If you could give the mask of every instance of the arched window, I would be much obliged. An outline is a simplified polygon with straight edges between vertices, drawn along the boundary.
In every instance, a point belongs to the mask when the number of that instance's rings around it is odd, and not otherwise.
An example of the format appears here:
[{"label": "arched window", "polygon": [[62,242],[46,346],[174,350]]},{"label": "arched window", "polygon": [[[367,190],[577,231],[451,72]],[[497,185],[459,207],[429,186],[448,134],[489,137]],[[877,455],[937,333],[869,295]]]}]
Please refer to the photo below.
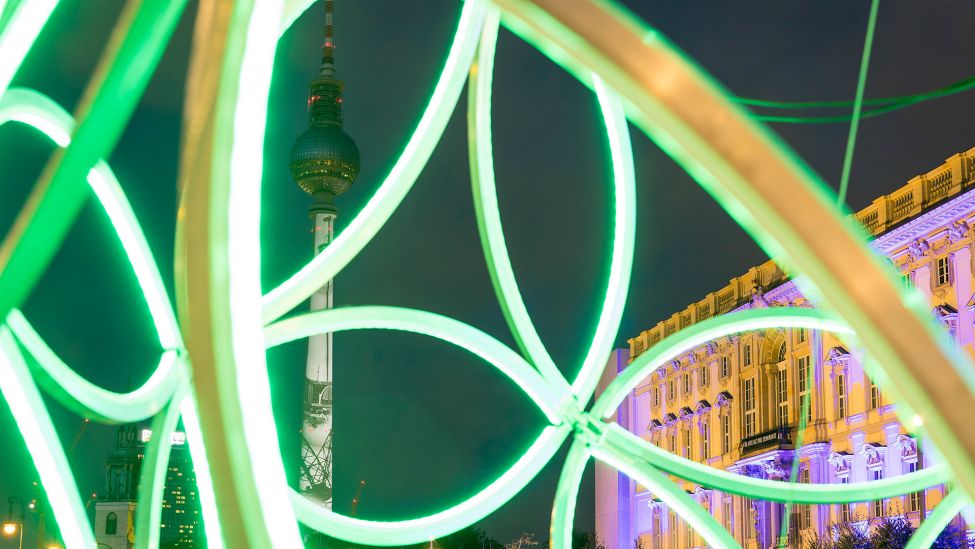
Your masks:
[{"label": "arched window", "polygon": [[785,360],[786,356],[786,345],[784,341],[779,348],[778,351],[778,355],[777,362],[781,362]]},{"label": "arched window", "polygon": [[118,520],[117,516],[115,512],[111,512],[106,516],[105,529],[105,535],[116,535],[118,526]]}]

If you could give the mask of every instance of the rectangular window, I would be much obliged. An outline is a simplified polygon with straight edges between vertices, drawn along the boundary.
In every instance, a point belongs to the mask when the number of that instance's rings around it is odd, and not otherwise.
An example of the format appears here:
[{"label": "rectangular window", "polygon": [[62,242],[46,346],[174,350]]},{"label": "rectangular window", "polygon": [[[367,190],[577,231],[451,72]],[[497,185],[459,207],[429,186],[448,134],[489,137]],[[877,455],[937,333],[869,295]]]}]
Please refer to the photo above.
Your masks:
[{"label": "rectangular window", "polygon": [[730,374],[730,357],[726,356],[722,356],[720,359],[720,378],[727,378]]},{"label": "rectangular window", "polygon": [[937,279],[937,286],[941,286],[947,284],[949,281],[949,261],[947,256],[936,259]]},{"label": "rectangular window", "polygon": [[676,386],[675,381],[672,377],[668,382],[668,400],[673,400],[676,395]]},{"label": "rectangular window", "polygon": [[678,535],[676,516],[674,513],[670,513],[669,517],[668,526],[670,533],[671,543],[671,547],[676,548],[678,547],[677,533]]},{"label": "rectangular window", "polygon": [[[919,511],[920,507],[920,492],[914,492],[908,495],[908,510],[911,512],[915,512]],[[917,462],[912,462],[908,464],[908,473],[913,473],[917,471]]]},{"label": "rectangular window", "polygon": [[[840,511],[841,512],[840,521],[842,523],[849,523],[851,519],[851,504],[840,504]],[[841,478],[841,484],[849,484],[849,476],[845,476]]]},{"label": "rectangular window", "polygon": [[731,422],[730,413],[727,413],[721,417],[723,445],[723,450],[726,454],[732,451],[731,442]]},{"label": "rectangular window", "polygon": [[682,377],[683,387],[683,395],[689,395],[691,392],[691,376],[690,372],[684,372]]},{"label": "rectangular window", "polygon": [[744,380],[743,389],[743,412],[744,416],[743,420],[744,436],[747,437],[755,434],[757,425],[757,415],[755,407],[755,380],[753,378]]},{"label": "rectangular window", "polygon": [[778,419],[778,424],[781,428],[789,424],[789,396],[788,387],[787,370],[781,370],[776,373],[776,383]]},{"label": "rectangular window", "polygon": [[810,375],[810,356],[799,357],[797,364],[797,378],[796,383],[798,390],[798,395],[799,399],[798,404],[801,408],[805,408],[807,416],[806,419],[807,422],[812,420],[812,407],[810,391],[811,382]]},{"label": "rectangular window", "polygon": [[702,447],[702,460],[707,460],[710,456],[710,439],[709,424],[705,422],[701,425]]},{"label": "rectangular window", "polygon": [[705,387],[709,386],[710,382],[710,364],[705,364],[701,366],[700,373],[700,386]]},{"label": "rectangular window", "polygon": [[751,348],[750,344],[745,344],[743,350],[743,366],[750,366],[752,362],[751,359]]},{"label": "rectangular window", "polygon": [[732,496],[729,494],[724,494],[723,499],[722,522],[724,527],[729,533],[731,532],[732,516]]},{"label": "rectangular window", "polygon": [[880,405],[880,396],[879,389],[875,382],[871,378],[870,383],[870,410],[877,409]]},{"label": "rectangular window", "polygon": [[692,430],[690,427],[684,431],[684,440],[683,457],[688,459],[692,459]]},{"label": "rectangular window", "polygon": [[[802,529],[806,529],[810,528],[812,524],[811,517],[811,505],[807,504],[799,505],[799,527]],[[807,468],[800,471],[799,481],[806,484],[810,483],[810,470]]]},{"label": "rectangular window", "polygon": [[[880,517],[884,516],[885,507],[883,499],[878,499],[873,502],[873,513],[874,517]],[[872,470],[872,480],[880,480],[884,478],[882,469],[879,468]]]},{"label": "rectangular window", "polygon": [[847,411],[846,391],[845,382],[845,376],[841,374],[836,377],[837,410],[837,418],[842,419],[846,417]]},{"label": "rectangular window", "polygon": [[676,432],[675,432],[671,434],[670,439],[670,450],[675,454],[677,454],[677,437]]},{"label": "rectangular window", "polygon": [[796,330],[796,339],[797,343],[804,343],[807,339],[807,333],[805,328],[800,328]]},{"label": "rectangular window", "polygon": [[655,387],[653,391],[653,406],[655,407],[659,407],[660,405],[660,389],[659,387]]},{"label": "rectangular window", "polygon": [[661,549],[662,538],[661,525],[661,520],[659,515],[655,514],[653,518],[653,536],[652,540],[653,549]]}]

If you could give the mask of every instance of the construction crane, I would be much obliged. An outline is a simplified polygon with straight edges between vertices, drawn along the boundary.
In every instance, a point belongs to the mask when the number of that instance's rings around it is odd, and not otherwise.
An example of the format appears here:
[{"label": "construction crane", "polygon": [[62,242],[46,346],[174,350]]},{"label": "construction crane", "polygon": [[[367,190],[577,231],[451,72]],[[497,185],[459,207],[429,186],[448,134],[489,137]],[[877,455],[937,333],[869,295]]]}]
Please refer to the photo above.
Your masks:
[{"label": "construction crane", "polygon": [[352,501],[351,511],[350,516],[355,517],[357,512],[357,507],[361,497],[366,482],[363,478],[360,482],[355,496]]}]

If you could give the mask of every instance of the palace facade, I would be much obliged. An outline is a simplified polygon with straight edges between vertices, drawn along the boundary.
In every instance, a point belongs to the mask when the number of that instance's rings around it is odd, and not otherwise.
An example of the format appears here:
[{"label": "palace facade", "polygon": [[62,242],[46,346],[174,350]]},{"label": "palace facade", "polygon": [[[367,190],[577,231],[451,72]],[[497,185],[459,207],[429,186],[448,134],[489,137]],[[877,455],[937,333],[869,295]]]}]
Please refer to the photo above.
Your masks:
[{"label": "palace facade", "polygon": [[[677,455],[737,474],[789,482],[794,463],[798,460],[797,481],[808,483],[854,483],[902,475],[930,465],[936,458],[924,440],[918,440],[897,420],[896,406],[870,378],[861,354],[829,333],[796,329],[776,329],[728,336],[687,351],[683,356],[648,376],[620,407],[615,420],[627,430]],[[975,341],[975,268],[973,232],[975,225],[975,148],[950,157],[944,164],[854,214],[872,238],[872,247],[899,268],[904,280],[929,297],[932,318],[942,325],[957,345],[972,354]],[[685,482],[683,487],[746,548],[803,547],[811,537],[828,535],[834,525],[850,522],[869,527],[885,516],[904,516],[916,526],[944,498],[944,485],[901,497],[843,505],[786,505],[730,495]],[[596,464],[596,531],[610,549],[630,549],[640,540],[645,549],[703,548],[704,540],[651,493],[608,466]],[[737,310],[781,306],[812,307],[797,285],[771,260],[732,280],[729,284],[629,340],[629,349],[618,350],[604,376],[602,387],[637,356],[676,331],[707,318]],[[965,527],[964,517],[956,517],[956,525]],[[803,408],[808,416],[800,422]]]}]

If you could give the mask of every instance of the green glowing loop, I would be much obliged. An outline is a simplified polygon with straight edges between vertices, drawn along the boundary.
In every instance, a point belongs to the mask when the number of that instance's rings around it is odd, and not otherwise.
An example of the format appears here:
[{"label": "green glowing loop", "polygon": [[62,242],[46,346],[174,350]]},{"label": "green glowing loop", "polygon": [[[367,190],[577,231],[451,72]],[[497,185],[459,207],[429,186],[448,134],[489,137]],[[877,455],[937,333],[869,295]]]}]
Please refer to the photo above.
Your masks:
[{"label": "green glowing loop", "polygon": [[[175,431],[179,418],[179,404],[186,392],[187,386],[183,385],[174,395],[166,409],[155,417],[151,424],[151,435],[141,467],[136,510],[135,549],[158,549],[164,490],[171,449],[171,435]],[[138,527],[138,525],[148,525],[148,527]]]},{"label": "green glowing loop", "polygon": [[485,360],[503,373],[517,385],[545,415],[552,424],[559,424],[563,420],[557,413],[561,397],[547,386],[542,378],[522,357],[494,338],[464,323],[437,314],[409,309],[377,306],[362,306],[327,310],[302,314],[284,319],[265,328],[265,344],[270,347],[301,338],[322,333],[361,329],[381,329],[406,331],[431,336],[456,345]]},{"label": "green glowing loop", "polygon": [[[482,32],[476,66],[472,69],[468,108],[468,140],[475,209],[483,248],[498,299],[512,332],[523,351],[539,369],[549,383],[558,384],[563,379],[539,337],[519,291],[507,251],[499,212],[493,164],[491,121],[491,88],[499,18],[498,10],[492,10]],[[602,310],[596,323],[596,330],[571,391],[586,401],[592,394],[620,323],[628,289],[635,244],[635,179],[631,146],[624,112],[618,96],[606,88],[598,76],[593,76],[594,86],[607,131],[613,164],[615,221],[610,269]]]},{"label": "green glowing loop", "polygon": [[556,489],[551,515],[550,544],[551,549],[571,549],[572,545],[573,524],[578,493],[585,467],[591,455],[586,444],[576,438],[571,446],[564,463]]},{"label": "green glowing loop", "polygon": [[606,435],[604,449],[618,455],[631,456],[635,464],[644,463],[695,483],[714,488],[726,492],[764,500],[799,503],[839,503],[864,501],[892,497],[942,484],[951,479],[950,471],[942,464],[933,465],[917,472],[875,481],[840,484],[821,484],[789,483],[746,477],[697,463],[670,453],[624,430],[617,425],[610,425]]},{"label": "green glowing loop", "polygon": [[607,418],[611,416],[629,392],[633,390],[645,378],[658,368],[677,358],[682,354],[697,346],[730,334],[772,328],[802,328],[826,331],[849,336],[851,332],[845,324],[832,318],[821,310],[782,307],[778,308],[745,310],[714,317],[685,328],[670,336],[637,357],[604,391],[594,405],[591,412],[595,416]]},{"label": "green glowing loop", "polygon": [[472,0],[464,3],[457,30],[442,72],[429,102],[415,130],[399,158],[381,185],[363,208],[342,232],[320,253],[310,262],[286,281],[264,296],[264,322],[269,323],[295,307],[331,279],[366,245],[393,213],[410,189],[432,153],[435,146],[443,132],[462,91],[467,69],[471,64],[486,11],[486,1]]},{"label": "green glowing loop", "polygon": [[740,547],[731,535],[701,506],[682,489],[651,465],[640,461],[634,455],[613,452],[598,448],[591,448],[594,457],[624,473],[647,488],[703,536],[707,545],[720,548],[736,548]]},{"label": "green glowing loop", "polygon": [[[4,60],[0,65],[0,97],[6,92],[13,77],[16,73],[34,42],[56,6],[60,0],[23,0],[14,7],[14,11],[10,18],[0,30],[0,60]],[[1,16],[4,10],[0,10]]]},{"label": "green glowing loop", "polygon": [[95,546],[94,536],[88,521],[86,511],[63,449],[38,389],[8,328],[0,325],[0,392],[8,405],[34,463],[67,549],[89,549]]},{"label": "green glowing loop", "polygon": [[293,490],[291,494],[291,502],[300,521],[305,525],[335,537],[358,543],[378,545],[400,545],[424,542],[453,532],[480,520],[515,496],[533,479],[550,460],[569,434],[568,427],[546,427],[540,435],[518,460],[498,479],[461,503],[435,514],[423,518],[393,522],[362,520],[341,515],[328,511]]},{"label": "green glowing loop", "polygon": [[936,539],[939,535],[955,516],[967,505],[971,504],[971,501],[963,491],[955,490],[946,494],[945,498],[936,506],[934,510],[920,525],[906,545],[904,549],[925,549],[933,546]]},{"label": "green glowing loop", "polygon": [[[57,2],[53,0],[24,0],[0,24],[0,125],[13,120],[35,126],[67,151],[52,162],[0,252],[0,388],[37,467],[68,548],[90,548],[95,543],[73,478],[36,383],[62,403],[103,421],[131,421],[153,416],[154,433],[140,485],[137,548],[158,548],[159,502],[172,431],[181,415],[196,471],[208,547],[301,547],[297,523],[352,542],[401,546],[445,535],[486,517],[527,486],[571,434],[573,439],[552,506],[552,545],[568,549],[580,479],[590,456],[618,469],[652,491],[716,547],[737,547],[734,539],[668,475],[731,493],[783,502],[834,503],[895,496],[957,479],[959,483],[920,530],[911,547],[927,544],[975,491],[970,424],[963,415],[938,404],[947,384],[959,401],[970,402],[975,377],[926,322],[922,302],[897,290],[892,277],[855,236],[853,225],[838,216],[818,181],[727,100],[727,95],[658,34],[608,3],[591,0],[495,0],[501,11],[482,0],[468,0],[432,97],[401,156],[364,209],[325,251],[266,296],[260,296],[260,178],[268,93],[276,41],[312,0],[240,1],[223,10],[211,1],[201,4],[187,103],[177,257],[181,320],[188,326],[188,353],[148,246],[115,177],[101,158],[111,151],[155,65],[185,2],[148,1],[130,4],[82,105],[77,131],[72,117],[40,93],[6,89]],[[432,515],[393,522],[361,520],[327,511],[286,486],[280,452],[265,441],[276,438],[263,348],[318,333],[353,329],[399,329],[442,339],[485,359],[525,392],[551,423],[505,473],[464,501]],[[917,409],[948,463],[887,480],[847,485],[788,484],[732,475],[667,453],[619,427],[603,423],[646,375],[695,346],[731,333],[775,327],[801,327],[854,336],[881,369],[901,413]],[[497,202],[491,144],[491,83],[499,19],[593,89],[604,120],[613,168],[613,244],[602,310],[580,371],[571,384],[560,374],[531,322],[508,258]],[[734,313],[685,328],[641,355],[585,410],[620,323],[634,254],[635,181],[626,115],[687,169],[760,244],[792,272],[808,274],[796,282],[836,314],[785,308]],[[482,244],[498,299],[524,357],[473,327],[433,313],[388,307],[356,307],[279,319],[339,272],[370,241],[404,198],[432,153],[457,102],[475,55],[468,107],[473,192]],[[86,195],[77,180],[85,176],[114,227],[144,295],[162,350],[161,364],[141,389],[122,395],[94,386],[63,363],[16,309],[48,263]],[[46,223],[59,207],[69,212],[54,219],[55,239]],[[189,386],[189,355],[197,384]]]}]

